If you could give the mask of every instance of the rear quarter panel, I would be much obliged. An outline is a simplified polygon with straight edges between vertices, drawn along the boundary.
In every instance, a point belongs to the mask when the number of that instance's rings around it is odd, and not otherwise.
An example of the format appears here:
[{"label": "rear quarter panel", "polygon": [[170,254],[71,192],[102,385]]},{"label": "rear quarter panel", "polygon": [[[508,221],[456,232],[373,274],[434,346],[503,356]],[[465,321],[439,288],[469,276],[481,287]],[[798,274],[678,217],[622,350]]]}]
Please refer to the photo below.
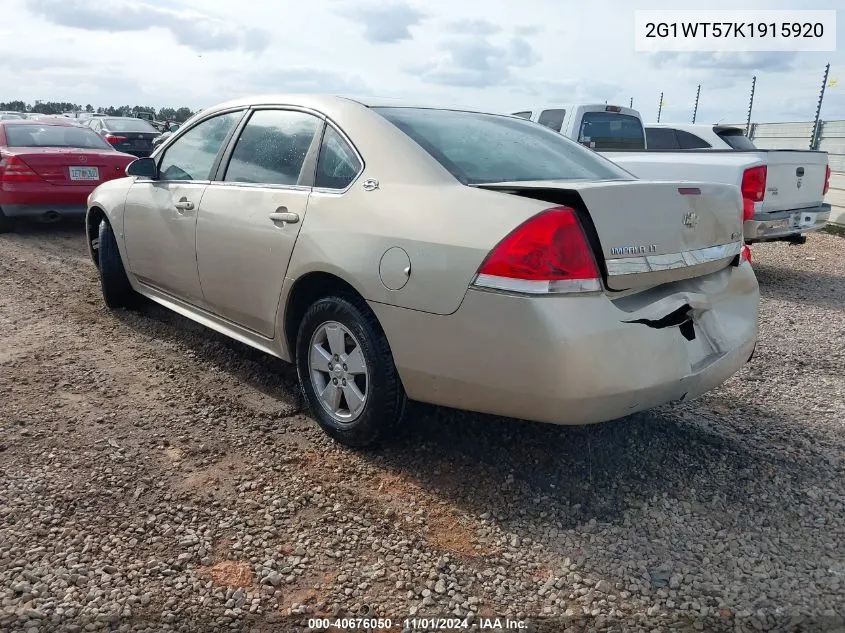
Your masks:
[{"label": "rear quarter panel", "polygon": [[[446,185],[396,183],[382,181],[379,190],[367,192],[358,184],[342,195],[315,192],[310,196],[307,213],[286,275],[293,280],[315,271],[332,273],[346,280],[367,300],[438,314],[450,314],[458,309],[477,270],[491,249],[511,230],[530,216],[553,205],[499,193],[474,189],[457,183]],[[382,281],[380,265],[384,252],[397,246],[406,252],[410,261],[410,273],[406,285],[398,290],[390,290]],[[402,271],[385,270],[398,275]],[[359,183],[370,175],[366,172]]]}]

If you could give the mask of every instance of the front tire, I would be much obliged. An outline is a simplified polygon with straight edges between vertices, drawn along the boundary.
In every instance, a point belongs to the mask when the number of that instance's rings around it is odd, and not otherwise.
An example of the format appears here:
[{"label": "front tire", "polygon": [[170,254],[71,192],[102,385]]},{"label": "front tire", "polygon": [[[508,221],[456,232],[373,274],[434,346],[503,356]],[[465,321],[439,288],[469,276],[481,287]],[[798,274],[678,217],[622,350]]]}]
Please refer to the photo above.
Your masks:
[{"label": "front tire", "polygon": [[296,365],[301,388],[320,427],[336,441],[353,448],[363,448],[374,444],[387,437],[395,428],[403,415],[406,398],[387,340],[374,315],[362,300],[346,296],[330,296],[318,300],[307,310],[299,327],[296,344]]},{"label": "front tire", "polygon": [[98,246],[98,263],[102,294],[106,305],[111,309],[125,308],[133,306],[138,296],[130,285],[120,254],[114,232],[106,220],[102,220],[99,225]]}]

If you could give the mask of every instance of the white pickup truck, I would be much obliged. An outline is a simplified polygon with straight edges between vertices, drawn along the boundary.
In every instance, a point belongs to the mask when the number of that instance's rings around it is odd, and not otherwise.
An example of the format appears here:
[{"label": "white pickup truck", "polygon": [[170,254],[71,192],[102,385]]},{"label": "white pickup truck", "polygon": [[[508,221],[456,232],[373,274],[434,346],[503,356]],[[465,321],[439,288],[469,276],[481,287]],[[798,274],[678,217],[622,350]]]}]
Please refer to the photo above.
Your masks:
[{"label": "white pickup truck", "polygon": [[747,243],[782,239],[802,244],[806,239],[804,233],[821,229],[830,217],[830,206],[822,201],[829,187],[830,171],[826,152],[807,150],[758,150],[739,128],[725,126],[656,124],[645,127],[638,112],[630,108],[601,104],[575,104],[525,110],[511,114],[543,124],[597,151],[638,177],[653,180],[675,180],[706,181],[737,185],[741,190],[744,203],[744,236]]}]

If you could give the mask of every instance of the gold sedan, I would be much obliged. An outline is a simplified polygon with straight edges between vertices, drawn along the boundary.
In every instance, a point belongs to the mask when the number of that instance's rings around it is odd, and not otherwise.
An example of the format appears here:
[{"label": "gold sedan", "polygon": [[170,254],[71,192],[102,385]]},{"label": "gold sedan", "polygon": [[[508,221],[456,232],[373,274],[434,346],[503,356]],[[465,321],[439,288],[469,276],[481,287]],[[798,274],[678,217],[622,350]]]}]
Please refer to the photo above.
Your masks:
[{"label": "gold sedan", "polygon": [[364,446],[379,440],[401,420],[407,398],[463,409],[561,424],[586,424],[616,418],[674,400],[690,399],[722,383],[751,358],[757,335],[759,291],[742,238],[742,199],[737,187],[704,183],[642,181],[591,151],[539,125],[514,117],[476,112],[370,103],[332,96],[288,95],[235,100],[206,110],[189,120],[148,157],[130,164],[127,177],[100,185],[88,199],[87,237],[108,307],[123,308],[141,295],[242,342],[296,364],[303,391],[321,428],[345,445]]}]

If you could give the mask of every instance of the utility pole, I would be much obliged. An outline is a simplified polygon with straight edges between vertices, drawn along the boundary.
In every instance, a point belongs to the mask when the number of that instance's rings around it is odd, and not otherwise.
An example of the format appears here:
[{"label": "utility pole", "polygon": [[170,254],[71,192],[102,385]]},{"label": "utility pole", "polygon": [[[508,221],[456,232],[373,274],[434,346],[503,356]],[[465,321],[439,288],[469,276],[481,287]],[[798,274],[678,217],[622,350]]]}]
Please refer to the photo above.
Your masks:
[{"label": "utility pole", "polygon": [[697,88],[694,110],[692,118],[692,123],[694,124],[696,122],[697,112],[699,101],[701,85],[699,84]]},{"label": "utility pole", "polygon": [[752,76],[752,84],[748,112],[747,117],[746,131],[745,133],[748,137],[750,133],[751,120],[753,104],[756,84],[756,76]]},{"label": "utility pole", "polygon": [[818,101],[816,111],[810,144],[810,149],[817,149],[818,147],[820,132],[819,126],[820,120],[820,114],[826,86],[827,86],[830,64],[828,63],[825,68],[824,76]]},{"label": "utility pole", "polygon": [[657,117],[657,121],[659,124],[660,120],[662,111],[663,103],[663,97],[664,93],[662,91],[660,94],[660,99],[658,112]]}]

